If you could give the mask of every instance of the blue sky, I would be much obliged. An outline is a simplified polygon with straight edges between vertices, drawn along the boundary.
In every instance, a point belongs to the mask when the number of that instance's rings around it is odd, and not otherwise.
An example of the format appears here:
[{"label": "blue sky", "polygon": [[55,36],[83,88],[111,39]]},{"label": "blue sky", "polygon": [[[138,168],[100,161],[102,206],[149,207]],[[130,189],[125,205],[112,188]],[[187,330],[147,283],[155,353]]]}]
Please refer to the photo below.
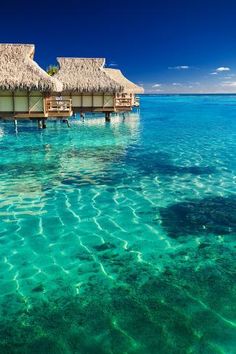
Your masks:
[{"label": "blue sky", "polygon": [[143,85],[147,92],[159,93],[174,92],[236,92],[236,1],[230,0],[221,1],[201,0],[149,0],[141,1],[125,0],[113,1],[109,0],[89,1],[82,0],[54,1],[18,1],[13,0],[1,2],[0,42],[9,42],[36,43],[36,59],[42,67],[55,63],[58,56],[107,57],[107,65],[120,69],[132,80]]}]

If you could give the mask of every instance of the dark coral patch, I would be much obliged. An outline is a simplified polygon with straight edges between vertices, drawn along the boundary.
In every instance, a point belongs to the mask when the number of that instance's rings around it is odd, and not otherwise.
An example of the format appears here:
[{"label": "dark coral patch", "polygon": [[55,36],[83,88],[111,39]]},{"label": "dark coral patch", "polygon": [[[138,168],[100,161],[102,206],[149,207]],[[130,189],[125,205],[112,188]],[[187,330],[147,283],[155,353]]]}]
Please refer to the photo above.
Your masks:
[{"label": "dark coral patch", "polygon": [[133,152],[127,156],[125,161],[127,165],[131,165],[140,173],[146,175],[155,175],[155,174],[172,176],[189,174],[196,175],[207,175],[212,174],[217,172],[214,166],[200,166],[194,165],[186,166],[176,165],[172,160],[170,155],[166,153],[160,152],[154,152],[148,153],[137,151],[139,152]]},{"label": "dark coral patch", "polygon": [[107,243],[104,243],[100,245],[99,245],[92,247],[98,251],[104,251],[115,248],[115,245],[114,245],[109,242],[105,242]]},{"label": "dark coral patch", "polygon": [[236,232],[236,199],[235,195],[230,197],[210,197],[199,200],[193,200],[177,203],[165,208],[161,208],[160,212],[162,220],[162,224],[170,237],[175,238],[181,236],[211,233],[217,235],[222,235],[231,234]]},{"label": "dark coral patch", "polygon": [[39,285],[33,288],[32,291],[33,292],[43,292],[44,290],[44,286],[41,284],[39,284]]}]

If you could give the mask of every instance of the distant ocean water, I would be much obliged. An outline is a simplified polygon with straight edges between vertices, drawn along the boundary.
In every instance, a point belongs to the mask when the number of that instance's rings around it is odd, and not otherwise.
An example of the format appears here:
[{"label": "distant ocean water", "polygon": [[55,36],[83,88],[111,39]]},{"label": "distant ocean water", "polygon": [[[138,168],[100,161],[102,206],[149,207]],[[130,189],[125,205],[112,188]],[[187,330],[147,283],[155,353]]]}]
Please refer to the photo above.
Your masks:
[{"label": "distant ocean water", "polygon": [[128,115],[125,120],[118,116],[112,118],[111,124],[105,124],[104,118],[91,117],[82,122],[78,119],[72,120],[71,128],[59,123],[49,122],[47,130],[39,131],[34,123],[19,123],[17,136],[12,123],[0,123],[0,353],[42,353],[121,354],[126,353],[169,354],[173,353],[236,354],[236,271],[235,267],[236,201],[236,96],[167,96],[143,95],[141,99],[141,110]]}]

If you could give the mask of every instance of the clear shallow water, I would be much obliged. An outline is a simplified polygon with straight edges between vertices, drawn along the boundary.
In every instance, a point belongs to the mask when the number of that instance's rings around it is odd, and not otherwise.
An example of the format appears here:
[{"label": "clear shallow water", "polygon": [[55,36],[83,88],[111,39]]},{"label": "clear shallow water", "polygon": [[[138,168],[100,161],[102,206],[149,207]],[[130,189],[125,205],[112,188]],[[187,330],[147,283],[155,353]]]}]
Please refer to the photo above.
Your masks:
[{"label": "clear shallow water", "polygon": [[105,124],[103,119],[90,119],[82,123],[78,120],[73,121],[70,129],[60,123],[48,123],[48,130],[38,131],[34,123],[19,124],[19,135],[15,135],[12,124],[0,122],[0,312],[0,353],[149,353],[236,353],[236,290],[235,286],[236,184],[236,96],[143,96],[141,100],[141,112],[130,114],[124,122],[121,117],[114,117],[111,124]]}]

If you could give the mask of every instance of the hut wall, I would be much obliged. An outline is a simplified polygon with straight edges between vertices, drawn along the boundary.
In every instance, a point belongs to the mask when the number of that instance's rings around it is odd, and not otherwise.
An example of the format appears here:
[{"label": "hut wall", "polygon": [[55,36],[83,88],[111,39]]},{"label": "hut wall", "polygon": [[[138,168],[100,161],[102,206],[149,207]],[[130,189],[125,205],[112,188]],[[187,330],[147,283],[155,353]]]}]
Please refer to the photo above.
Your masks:
[{"label": "hut wall", "polygon": [[72,98],[72,107],[81,107],[82,99],[80,95],[73,95]]},{"label": "hut wall", "polygon": [[93,107],[93,99],[92,95],[83,95],[82,102],[82,107]]},{"label": "hut wall", "polygon": [[15,108],[15,112],[28,112],[28,95],[27,91],[16,91],[14,95]]},{"label": "hut wall", "polygon": [[106,94],[105,96],[104,94],[104,107],[113,107],[114,105],[114,95],[110,95]]},{"label": "hut wall", "polygon": [[[101,110],[104,106],[106,108],[110,108],[114,107],[114,95],[110,94],[82,94],[84,95],[78,94],[73,94],[71,95],[72,101],[72,107],[97,108],[101,108]],[[63,99],[69,99],[70,97],[71,96],[63,95]]]},{"label": "hut wall", "polygon": [[0,91],[0,112],[13,112],[13,101],[12,92],[10,91]]},{"label": "hut wall", "polygon": [[94,107],[103,107],[103,95],[94,95],[93,99],[93,103]]},{"label": "hut wall", "polygon": [[14,92],[8,91],[0,91],[0,112],[11,112],[11,114],[14,110],[16,113],[20,113],[24,112],[25,113],[30,111],[33,112],[43,112],[44,110],[43,98],[43,94],[39,92],[32,92],[28,93],[27,91],[17,91],[13,93]]},{"label": "hut wall", "polygon": [[43,112],[44,110],[44,101],[43,103],[44,98],[42,93],[38,92],[34,91],[36,92],[30,92],[29,97],[29,110],[32,112]]}]

